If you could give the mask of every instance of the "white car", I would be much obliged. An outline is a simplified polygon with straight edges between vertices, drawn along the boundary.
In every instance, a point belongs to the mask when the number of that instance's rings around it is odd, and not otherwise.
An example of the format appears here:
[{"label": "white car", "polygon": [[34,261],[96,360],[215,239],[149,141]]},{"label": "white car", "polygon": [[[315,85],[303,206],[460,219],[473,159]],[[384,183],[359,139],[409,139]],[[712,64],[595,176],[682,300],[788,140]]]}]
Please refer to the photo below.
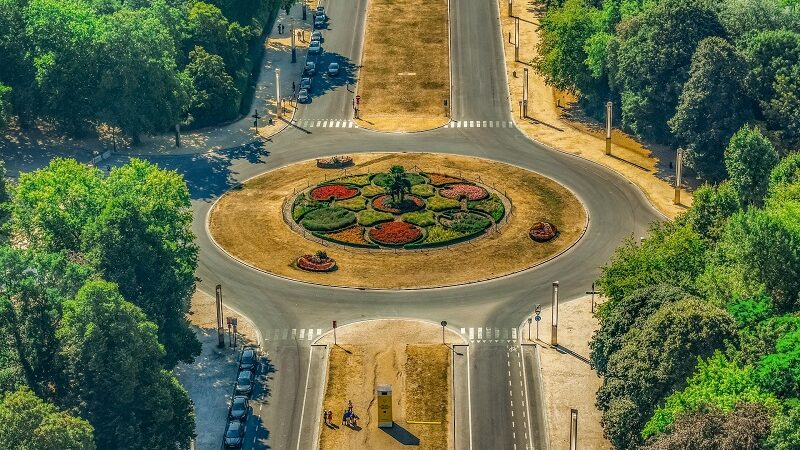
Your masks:
[{"label": "white car", "polygon": [[298,101],[301,103],[307,103],[310,101],[310,97],[308,91],[305,89],[301,89],[299,92],[298,97]]},{"label": "white car", "polygon": [[312,41],[309,46],[308,51],[309,53],[314,54],[318,54],[322,52],[322,50],[321,45],[319,41]]}]

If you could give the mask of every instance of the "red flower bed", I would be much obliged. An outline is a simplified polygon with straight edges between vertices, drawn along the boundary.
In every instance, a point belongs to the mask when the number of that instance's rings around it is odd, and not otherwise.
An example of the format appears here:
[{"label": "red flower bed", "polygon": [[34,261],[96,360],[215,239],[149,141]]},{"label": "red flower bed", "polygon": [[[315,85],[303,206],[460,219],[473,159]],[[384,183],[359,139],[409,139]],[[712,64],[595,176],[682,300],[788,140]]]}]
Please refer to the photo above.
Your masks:
[{"label": "red flower bed", "polygon": [[381,195],[372,200],[372,204],[374,209],[385,212],[396,214],[418,210],[424,207],[424,203],[422,199],[413,195],[405,195],[402,205],[396,205],[392,203],[392,197],[389,195]]},{"label": "red flower bed", "polygon": [[538,222],[533,225],[529,231],[529,235],[534,241],[539,242],[544,242],[548,241],[552,239],[556,236],[557,232],[556,226],[548,222]]},{"label": "red flower bed", "polygon": [[472,201],[476,200],[480,200],[488,197],[488,192],[483,188],[479,186],[466,184],[454,184],[440,190],[439,194],[444,197],[458,200],[464,197],[468,200]]},{"label": "red flower bed", "polygon": [[316,255],[304,255],[297,259],[297,266],[304,270],[316,272],[325,272],[333,270],[335,268],[336,264],[335,260],[331,258],[321,258]]},{"label": "red flower bed", "polygon": [[312,199],[319,201],[328,201],[333,199],[340,200],[348,199],[354,197],[358,194],[358,190],[354,188],[342,185],[334,184],[317,187],[310,192]]},{"label": "red flower bed", "polygon": [[389,223],[380,224],[369,230],[369,237],[375,242],[386,245],[401,245],[413,242],[421,238],[422,234],[421,230],[416,226],[403,222],[387,222]]}]

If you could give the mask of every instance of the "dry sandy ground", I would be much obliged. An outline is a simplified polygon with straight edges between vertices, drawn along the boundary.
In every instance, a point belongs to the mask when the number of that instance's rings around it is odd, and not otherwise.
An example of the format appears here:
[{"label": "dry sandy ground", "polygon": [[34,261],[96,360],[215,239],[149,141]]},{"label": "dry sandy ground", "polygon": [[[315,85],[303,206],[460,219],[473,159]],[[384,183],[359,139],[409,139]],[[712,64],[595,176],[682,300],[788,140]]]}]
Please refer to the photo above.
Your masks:
[{"label": "dry sandy ground", "polygon": [[[544,386],[544,396],[546,403],[549,440],[551,449],[569,449],[569,431],[571,408],[578,409],[578,449],[611,450],[611,445],[603,436],[603,431],[600,424],[601,412],[595,407],[595,394],[602,381],[591,368],[588,362],[589,350],[588,343],[593,333],[599,326],[592,313],[590,296],[559,305],[558,349],[549,345],[551,333],[552,313],[550,308],[543,309],[541,314],[540,329],[539,352],[541,359],[541,373]],[[524,341],[529,343],[527,325],[522,328]],[[532,336],[535,342],[535,322]]]},{"label": "dry sandy ground", "polygon": [[[328,375],[322,408],[333,410],[333,426],[327,426],[320,421],[320,449],[328,450],[355,449],[400,449],[415,446],[426,449],[452,449],[452,392],[451,347],[442,344],[442,330],[437,324],[404,320],[376,320],[351,324],[337,330],[337,345],[333,345],[333,337],[330,333],[317,342],[328,344],[330,349]],[[386,429],[377,427],[377,401],[374,390],[378,384],[391,384],[393,388],[392,399],[394,426]],[[340,422],[348,400],[353,401],[354,411],[360,418],[357,428],[348,428]],[[463,343],[461,337],[448,329],[446,336],[447,343]],[[440,422],[422,424],[408,422]]]},{"label": "dry sandy ground", "polygon": [[[314,242],[293,231],[284,221],[281,209],[285,201],[307,186],[342,175],[341,171],[317,169],[314,161],[302,162],[269,172],[224,195],[211,211],[209,228],[216,242],[240,260],[271,273],[295,279],[323,284],[373,288],[401,288],[443,286],[498,277],[533,266],[563,251],[579,239],[585,229],[586,213],[579,201],[563,187],[549,179],[518,167],[492,161],[460,156],[421,153],[389,154],[372,153],[353,155],[357,166],[348,170],[349,174],[383,171],[395,164],[401,164],[410,170],[415,166],[421,170],[455,175],[474,180],[505,193],[513,204],[513,212],[507,224],[502,226],[498,232],[451,247],[417,252],[368,251]],[[328,273],[311,273],[295,268],[292,263],[301,255],[312,253],[323,248],[337,262],[338,270]],[[532,222],[544,219],[556,224],[562,235],[548,243],[540,244],[532,241],[527,234]]]},{"label": "dry sandy ground", "polygon": [[[682,205],[673,205],[674,189],[674,170],[668,166],[675,158],[674,152],[662,147],[646,146],[618,130],[612,132],[612,156],[605,156],[605,125],[580,116],[579,110],[571,106],[573,98],[548,86],[541,77],[536,74],[530,63],[537,55],[539,17],[543,10],[537,0],[515,0],[513,14],[520,18],[520,62],[514,62],[514,45],[508,41],[509,32],[513,43],[514,35],[514,18],[507,15],[507,0],[496,0],[499,2],[513,116],[519,128],[532,138],[558,150],[578,155],[606,166],[618,172],[639,186],[655,207],[668,217],[673,218],[691,204],[691,194],[684,191],[681,198]],[[523,75],[526,67],[529,74],[529,99],[527,119],[520,119],[519,103],[522,99]]]},{"label": "dry sandy ground", "polygon": [[368,12],[364,48],[358,90],[361,100],[358,124],[362,127],[385,131],[415,131],[431,129],[445,124],[450,120],[443,103],[450,98],[448,30],[448,0],[370,0]]}]

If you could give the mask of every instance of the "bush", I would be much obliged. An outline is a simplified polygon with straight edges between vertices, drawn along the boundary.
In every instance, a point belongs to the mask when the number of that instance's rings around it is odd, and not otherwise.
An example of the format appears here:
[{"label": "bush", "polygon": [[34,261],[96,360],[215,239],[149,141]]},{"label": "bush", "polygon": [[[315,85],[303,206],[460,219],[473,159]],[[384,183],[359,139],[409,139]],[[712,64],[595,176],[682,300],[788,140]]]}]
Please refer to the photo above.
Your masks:
[{"label": "bush", "polygon": [[355,222],[357,218],[353,212],[343,208],[333,207],[331,208],[324,208],[316,209],[307,213],[301,222],[304,227],[311,231],[331,231],[343,228]]},{"label": "bush", "polygon": [[292,214],[293,220],[297,221],[301,219],[304,215],[310,211],[328,206],[327,202],[320,202],[313,200],[309,199],[304,195],[299,195],[295,200],[293,207]]},{"label": "bush", "polygon": [[386,193],[386,189],[382,187],[374,185],[367,185],[361,189],[362,195],[366,197],[374,197],[378,195]]},{"label": "bush", "polygon": [[364,210],[358,214],[358,224],[364,226],[371,226],[379,223],[393,220],[394,216],[391,214],[373,210]]},{"label": "bush", "polygon": [[434,196],[427,200],[428,208],[433,211],[442,211],[450,209],[455,209],[460,207],[460,203],[459,201],[438,196]]},{"label": "bush", "polygon": [[430,197],[434,195],[434,189],[432,185],[428,184],[419,184],[411,186],[411,193],[425,198]]},{"label": "bush", "polygon": [[467,234],[448,228],[446,228],[440,225],[435,225],[427,228],[427,235],[423,243],[426,244],[430,244],[441,243],[458,239],[465,237]]},{"label": "bush", "polygon": [[332,181],[336,183],[345,184],[350,184],[355,185],[361,187],[366,186],[370,184],[370,176],[365,174],[360,175],[355,175],[347,176],[333,180]]},{"label": "bush", "polygon": [[366,209],[366,200],[363,196],[358,196],[345,200],[335,201],[335,206],[347,209],[353,211],[361,211]]},{"label": "bush", "polygon": [[427,210],[425,211],[413,212],[407,213],[402,216],[402,219],[406,222],[419,226],[423,227],[427,227],[435,224],[436,222],[434,215],[432,211]]},{"label": "bush", "polygon": [[[386,188],[390,186],[393,180],[393,175],[389,173],[378,173],[373,176],[371,180],[373,184]],[[425,183],[428,180],[420,174],[408,172],[403,176],[409,181],[412,186]]]},{"label": "bush", "polygon": [[487,218],[481,215],[473,213],[459,213],[454,215],[451,227],[454,230],[466,234],[474,234],[482,231],[491,225],[491,221]]},{"label": "bush", "polygon": [[496,194],[492,194],[489,198],[477,201],[468,201],[468,208],[484,212],[492,216],[495,222],[499,222],[505,214],[504,204]]}]

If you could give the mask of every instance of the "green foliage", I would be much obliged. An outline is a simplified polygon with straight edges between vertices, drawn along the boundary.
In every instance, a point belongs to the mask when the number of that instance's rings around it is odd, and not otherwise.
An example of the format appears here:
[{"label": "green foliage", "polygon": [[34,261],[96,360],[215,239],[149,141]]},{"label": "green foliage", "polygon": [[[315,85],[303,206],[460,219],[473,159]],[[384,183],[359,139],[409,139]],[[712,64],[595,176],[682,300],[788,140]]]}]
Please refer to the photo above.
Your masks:
[{"label": "green foliage", "polygon": [[411,212],[403,214],[402,217],[403,221],[422,227],[427,227],[435,224],[436,222],[433,211],[427,210],[422,210],[424,211]]},{"label": "green foliage", "polygon": [[332,207],[316,209],[307,213],[300,223],[307,229],[313,231],[331,231],[340,229],[352,224],[356,221],[356,217],[353,212],[344,208]]},{"label": "green foliage", "polygon": [[[389,173],[380,173],[373,175],[371,182],[378,186],[385,188],[389,188],[393,182],[394,178],[393,174]],[[413,172],[404,172],[402,176],[409,181],[411,186],[424,183],[428,180],[425,177],[417,173]],[[395,167],[401,167],[400,165]]]},{"label": "green foliage", "polygon": [[352,175],[339,178],[334,181],[338,184],[349,184],[361,187],[366,186],[370,184],[370,176],[365,174],[360,175]]},{"label": "green foliage", "polygon": [[771,192],[777,190],[779,187],[800,182],[800,152],[794,152],[782,158],[776,166],[772,170],[769,177],[769,189]]},{"label": "green foliage", "polygon": [[758,378],[761,385],[777,395],[783,397],[800,397],[800,330],[795,330],[782,335],[775,344],[775,352],[763,357],[757,367]]},{"label": "green foliage", "polygon": [[436,211],[441,211],[458,208],[460,207],[460,202],[456,200],[443,197],[437,195],[428,199],[427,200],[427,206],[429,210]]},{"label": "green foliage", "polygon": [[372,210],[365,210],[358,213],[358,224],[364,226],[370,226],[384,222],[391,221],[395,218],[392,214],[384,212]]},{"label": "green foliage", "polygon": [[481,232],[490,226],[492,222],[484,216],[477,214],[460,212],[453,215],[450,227],[457,232],[469,235]]},{"label": "green foliage", "polygon": [[491,215],[495,222],[499,222],[505,214],[505,208],[502,201],[496,194],[492,194],[489,198],[477,201],[468,201],[468,209],[475,209]]},{"label": "green foliage", "polygon": [[751,116],[750,104],[745,94],[744,81],[746,74],[746,66],[744,60],[732,45],[720,37],[710,37],[701,41],[692,57],[688,80],[683,86],[675,115],[669,121],[671,130],[681,144],[686,146],[687,165],[708,180],[718,181],[724,179],[726,167],[720,164],[724,147],[735,133]]},{"label": "green foliage", "polygon": [[93,438],[93,428],[87,421],[58,410],[53,404],[45,402],[28,389],[23,388],[16,391],[7,393],[0,400],[0,448],[11,449],[40,450],[92,450],[96,448]]},{"label": "green foliage", "polygon": [[590,357],[593,368],[601,376],[605,374],[609,359],[622,346],[626,333],[632,328],[641,328],[642,324],[656,311],[663,306],[692,297],[686,291],[668,284],[659,284],[641,288],[618,300],[610,300],[602,304],[599,308],[597,314],[601,326],[595,331],[589,344],[591,352]]},{"label": "green foliage", "polygon": [[427,234],[423,242],[425,244],[436,244],[455,240],[466,236],[467,235],[450,228],[446,228],[438,224],[427,228],[426,230]]},{"label": "green foliage", "polygon": [[156,325],[148,321],[141,310],[123,299],[115,284],[103,281],[92,281],[83,286],[75,298],[65,301],[63,316],[57,333],[61,343],[61,353],[70,382],[67,401],[88,418],[96,433],[95,438],[99,448],[142,449],[187,448],[194,433],[194,416],[191,403],[186,392],[171,373],[161,369],[160,361],[164,356],[163,347],[159,344]]},{"label": "green foliage", "polygon": [[644,428],[642,434],[644,439],[662,433],[671,425],[680,414],[697,411],[705,407],[712,406],[726,413],[731,412],[738,403],[752,403],[763,404],[773,409],[777,408],[777,401],[773,396],[760,388],[756,381],[756,377],[752,366],[739,367],[735,362],[730,361],[718,351],[711,357],[698,363],[695,373],[687,381],[687,386],[681,391],[674,393],[666,399],[663,406],[659,407]]},{"label": "green foliage", "polygon": [[796,400],[786,407],[782,414],[777,414],[773,419],[773,424],[771,432],[766,441],[766,448],[770,450],[800,450],[800,403]]},{"label": "green foliage", "polygon": [[327,202],[320,202],[307,197],[306,195],[299,195],[295,200],[293,205],[292,214],[293,220],[298,221],[309,211],[329,206]]},{"label": "green foliage", "polygon": [[740,206],[737,193],[727,181],[715,186],[705,184],[693,192],[693,200],[692,207],[681,216],[677,221],[690,224],[694,230],[704,238],[712,242],[717,242],[722,236],[728,218],[740,210]]},{"label": "green foliage", "polygon": [[10,187],[6,176],[5,164],[0,159],[0,245],[5,240],[8,234],[6,229],[6,225],[9,219],[11,207],[10,203],[9,188]]},{"label": "green foliage", "polygon": [[695,49],[702,40],[711,36],[722,36],[724,31],[714,12],[706,3],[699,0],[665,0],[656,3],[618,27],[618,45],[612,46],[613,69],[611,75],[613,81],[612,85],[619,90],[622,102],[622,124],[642,138],[651,138],[663,142],[668,141],[670,133],[666,125],[668,119],[675,115],[683,85],[689,78],[689,68]]},{"label": "green foliage", "polygon": [[367,208],[366,203],[366,199],[361,196],[357,196],[352,198],[344,200],[338,200],[334,202],[335,206],[347,209],[353,211],[361,211]]},{"label": "green foliage", "polygon": [[194,274],[197,264],[197,249],[191,227],[192,219],[188,189],[182,177],[174,172],[162,170],[150,163],[134,158],[129,164],[113,170],[105,179],[99,170],[89,168],[72,160],[55,159],[47,168],[20,176],[13,203],[13,223],[15,231],[27,240],[33,249],[57,252],[66,251],[80,255],[105,278],[118,284],[125,298],[140,307],[158,327],[159,336],[167,351],[165,366],[172,367],[179,361],[190,361],[200,352],[200,346],[186,319],[194,289]]},{"label": "green foliage", "polygon": [[640,431],[659,403],[674,391],[683,388],[686,378],[694,371],[698,358],[706,358],[736,336],[736,327],[732,317],[725,311],[696,299],[688,299],[664,305],[644,322],[641,328],[630,330],[625,337],[621,348],[611,356],[603,384],[597,394],[597,405],[603,412],[603,422],[606,434],[617,449],[634,449],[641,441]]},{"label": "green foliage", "polygon": [[602,268],[602,272],[598,282],[599,289],[609,298],[615,301],[621,299],[640,288],[661,283],[669,283],[679,287],[693,287],[695,277],[701,272],[706,262],[707,243],[687,224],[658,224],[653,226],[646,240],[640,244],[630,239],[617,249],[610,262]]},{"label": "green foliage", "polygon": [[737,194],[740,204],[751,206],[759,206],[763,204],[764,198],[767,194],[770,173],[778,161],[778,155],[769,140],[764,137],[758,129],[745,126],[734,134],[725,150],[725,166],[729,175],[729,183]]},{"label": "green foliage", "polygon": [[411,193],[418,196],[425,198],[430,197],[434,195],[434,189],[432,185],[428,184],[418,184],[411,186]]},{"label": "green foliage", "polygon": [[226,72],[223,60],[220,56],[209,53],[202,47],[195,47],[189,54],[189,62],[184,71],[184,76],[191,82],[192,89],[189,101],[188,111],[195,126],[201,127],[217,122],[234,118],[238,112],[237,100],[239,93],[234,84],[233,78]]},{"label": "green foliage", "polygon": [[752,298],[747,298],[735,297],[726,304],[726,309],[734,318],[739,328],[752,327],[770,318],[774,313],[774,309],[771,298],[763,294]]},{"label": "green foliage", "polygon": [[[362,195],[366,197],[374,197],[378,195],[383,194],[386,192],[385,188],[374,185],[367,185],[361,189]],[[413,188],[415,186],[412,186],[412,190]]]},{"label": "green foliage", "polygon": [[10,96],[12,89],[4,84],[0,83],[0,131],[6,128],[11,118],[12,112],[12,107],[10,101]]}]

